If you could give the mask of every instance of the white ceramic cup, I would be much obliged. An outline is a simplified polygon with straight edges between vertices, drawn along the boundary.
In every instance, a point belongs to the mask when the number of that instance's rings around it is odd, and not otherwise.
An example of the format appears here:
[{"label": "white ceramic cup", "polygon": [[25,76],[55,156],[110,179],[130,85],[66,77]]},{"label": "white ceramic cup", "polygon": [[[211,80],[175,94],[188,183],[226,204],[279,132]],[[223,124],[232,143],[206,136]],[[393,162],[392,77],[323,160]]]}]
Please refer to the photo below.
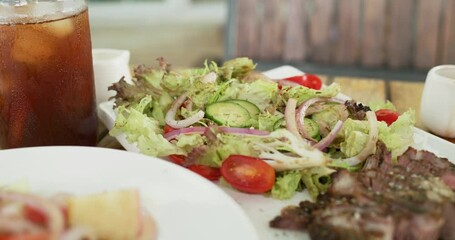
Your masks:
[{"label": "white ceramic cup", "polygon": [[108,100],[111,97],[115,95],[115,91],[108,91],[108,87],[114,83],[119,81],[123,76],[127,82],[131,82],[131,75],[129,63],[130,56],[130,52],[128,50],[110,49],[93,49],[92,51],[94,71],[94,75],[96,91],[96,97],[97,105]]},{"label": "white ceramic cup", "polygon": [[441,65],[433,68],[429,71],[425,83],[421,103],[421,119],[424,126],[430,131],[439,136],[449,138],[455,138],[455,65]]}]

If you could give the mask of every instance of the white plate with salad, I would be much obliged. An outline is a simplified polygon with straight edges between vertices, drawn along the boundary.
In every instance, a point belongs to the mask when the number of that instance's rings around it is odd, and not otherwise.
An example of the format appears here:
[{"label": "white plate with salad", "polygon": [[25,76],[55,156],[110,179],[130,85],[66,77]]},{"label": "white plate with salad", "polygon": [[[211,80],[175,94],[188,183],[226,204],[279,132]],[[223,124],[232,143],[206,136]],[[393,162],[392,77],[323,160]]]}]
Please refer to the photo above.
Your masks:
[{"label": "white plate with salad", "polygon": [[[257,233],[249,219],[239,206],[225,193],[212,183],[203,179],[176,165],[147,156],[118,150],[86,147],[37,147],[0,151],[0,199],[5,200],[17,200],[37,206],[34,195],[47,198],[57,194],[69,194],[74,197],[66,212],[74,222],[88,221],[96,225],[86,225],[108,231],[122,232],[118,222],[114,223],[112,219],[118,219],[118,214],[113,214],[113,208],[128,208],[128,199],[138,200],[130,193],[139,192],[141,205],[145,208],[154,220],[156,227],[156,240],[188,239],[259,239]],[[131,213],[126,212],[123,216],[130,220],[125,224],[131,224],[137,211]],[[90,213],[106,206],[107,213],[94,216]],[[7,216],[7,210],[0,213],[3,222]],[[10,193],[15,190],[20,193]],[[92,195],[96,197],[83,198]],[[133,202],[133,209],[137,209]],[[126,229],[127,233],[133,229]]]},{"label": "white plate with salad", "polygon": [[[116,102],[119,108],[114,108],[114,102],[104,102],[99,107],[99,117],[128,151],[139,152],[171,160],[209,178],[222,176],[219,185],[240,204],[252,220],[262,239],[302,239],[305,233],[270,229],[269,223],[283,208],[313,198],[326,189],[331,180],[326,178],[337,168],[356,169],[368,155],[374,153],[378,139],[386,144],[393,157],[397,157],[410,146],[435,152],[439,156],[449,158],[455,156],[455,150],[452,144],[413,127],[413,110],[402,113],[390,122],[378,121],[373,110],[383,109],[394,112],[392,103],[381,103],[368,107],[352,101],[351,110],[355,111],[350,113],[345,103],[348,98],[342,94],[338,85],[322,86],[318,83],[293,81],[292,76],[301,76],[303,72],[290,66],[284,66],[259,74],[252,72],[254,65],[250,59],[242,58],[229,61],[222,66],[207,63],[205,68],[184,70],[177,72],[169,71],[165,62],[161,62],[161,67],[156,69],[140,67],[135,72],[136,83],[134,87],[125,83],[119,83],[114,88],[118,93]],[[249,157],[264,163],[274,172],[272,184],[270,171],[254,164],[245,165],[259,171],[261,178],[262,185],[248,179],[250,185],[244,186],[242,180],[228,172],[234,172],[242,177],[248,174],[248,167],[245,171],[234,168],[250,161]],[[194,169],[194,165],[220,169],[218,176],[206,171]],[[301,191],[303,184],[307,190]]]}]

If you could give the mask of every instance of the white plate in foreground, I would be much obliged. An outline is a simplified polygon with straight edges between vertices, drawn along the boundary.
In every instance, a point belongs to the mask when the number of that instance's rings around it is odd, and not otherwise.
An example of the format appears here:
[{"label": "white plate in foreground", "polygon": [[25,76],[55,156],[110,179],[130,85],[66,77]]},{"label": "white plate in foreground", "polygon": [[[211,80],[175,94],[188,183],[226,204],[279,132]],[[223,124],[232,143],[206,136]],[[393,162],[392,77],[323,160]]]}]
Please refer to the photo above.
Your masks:
[{"label": "white plate in foreground", "polygon": [[[221,186],[221,188],[235,199],[243,208],[253,222],[260,235],[260,239],[265,240],[271,240],[286,239],[290,240],[307,239],[306,234],[300,232],[280,230],[270,228],[268,224],[275,216],[279,215],[281,209],[289,205],[296,205],[301,201],[310,199],[306,191],[297,194],[291,199],[283,201],[265,197],[262,195],[254,195],[246,194]],[[447,158],[455,163],[455,145],[449,142],[428,133],[422,130],[415,128],[414,135],[415,144],[412,146],[418,149],[425,149],[433,152],[438,156]],[[113,109],[113,102],[105,102],[100,104],[99,109],[99,117],[109,130],[113,127],[117,113]],[[264,72],[265,75],[272,79],[279,79],[302,74],[303,72],[291,66],[283,66]],[[133,144],[128,143],[124,135],[121,135],[116,138],[127,151],[138,152],[137,147]],[[341,97],[347,97],[342,94]]]},{"label": "white plate in foreground", "polygon": [[76,195],[94,193],[116,189],[135,188],[139,190],[141,194],[142,203],[151,213],[158,225],[158,240],[190,239],[201,240],[223,239],[227,240],[238,239],[258,239],[256,231],[248,218],[239,206],[224,192],[213,183],[203,179],[185,169],[171,163],[143,155],[122,151],[99,148],[79,147],[39,147],[8,150],[0,150],[0,183],[5,184],[21,181],[28,182],[31,192],[45,195],[61,192],[71,193]]}]

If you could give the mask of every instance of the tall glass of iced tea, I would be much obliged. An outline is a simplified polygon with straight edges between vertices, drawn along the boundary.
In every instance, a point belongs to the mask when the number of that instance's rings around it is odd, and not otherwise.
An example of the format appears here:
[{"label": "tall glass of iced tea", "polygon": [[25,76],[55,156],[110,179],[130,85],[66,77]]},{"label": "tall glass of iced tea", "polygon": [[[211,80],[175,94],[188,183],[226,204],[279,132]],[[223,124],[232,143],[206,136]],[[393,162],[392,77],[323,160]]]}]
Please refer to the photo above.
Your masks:
[{"label": "tall glass of iced tea", "polygon": [[7,148],[50,145],[94,145],[96,141],[97,122],[89,24],[86,0],[0,0],[0,148]]}]

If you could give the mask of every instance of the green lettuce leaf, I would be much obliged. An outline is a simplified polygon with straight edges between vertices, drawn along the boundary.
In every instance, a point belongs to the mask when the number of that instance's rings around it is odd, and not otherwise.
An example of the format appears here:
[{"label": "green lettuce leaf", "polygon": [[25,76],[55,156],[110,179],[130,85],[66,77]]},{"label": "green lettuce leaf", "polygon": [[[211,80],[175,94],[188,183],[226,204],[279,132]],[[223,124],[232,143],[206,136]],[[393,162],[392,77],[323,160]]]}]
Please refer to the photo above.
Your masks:
[{"label": "green lettuce leaf", "polygon": [[137,143],[137,146],[142,153],[152,156],[156,156],[160,157],[172,154],[185,154],[184,150],[172,144],[161,135],[162,130],[158,121],[147,116],[144,112],[149,111],[150,106],[153,102],[151,97],[149,96],[142,100],[139,104],[134,107],[126,108],[122,106],[118,108],[118,114],[114,126],[109,133],[113,136],[117,136],[124,133],[129,143]]},{"label": "green lettuce leaf", "polygon": [[281,175],[277,177],[274,185],[271,191],[272,197],[277,199],[281,199],[282,200],[291,198],[299,188],[302,176],[301,171],[295,170],[291,171],[287,171],[280,173]]},{"label": "green lettuce leaf", "polygon": [[235,78],[239,79],[243,77],[254,69],[256,66],[251,59],[244,57],[240,57],[242,58],[236,58],[225,62],[219,70],[219,71],[225,79],[230,79]]},{"label": "green lettuce leaf", "polygon": [[175,144],[178,147],[185,150],[186,153],[189,153],[192,149],[196,147],[202,146],[204,145],[206,141],[206,137],[202,135],[198,134],[190,134],[186,135],[181,135],[177,137]]},{"label": "green lettuce leaf", "polygon": [[319,167],[316,167],[305,169],[301,171],[302,176],[302,180],[310,195],[312,199],[316,199],[318,195],[327,191],[332,182],[331,175],[336,170],[323,166]]},{"label": "green lettuce leaf", "polygon": [[393,104],[393,103],[388,100],[385,102],[381,102],[383,101],[377,102],[370,102],[368,105],[372,111],[376,111],[382,109],[389,109],[395,111],[396,111],[396,107]]},{"label": "green lettuce leaf", "polygon": [[263,112],[267,108],[276,104],[278,100],[278,90],[277,83],[270,81],[260,80],[249,83],[243,83],[235,79],[231,81],[230,80],[229,84],[221,94],[218,100],[219,101],[231,99],[239,99],[246,100],[254,104]]},{"label": "green lettuce leaf", "polygon": [[292,87],[287,87],[282,89],[283,95],[286,101],[291,98],[297,99],[298,103],[297,102],[298,105],[307,100],[316,97],[335,97],[341,90],[340,85],[336,83],[333,83],[327,87],[320,90],[316,90],[308,88],[302,86]]},{"label": "green lettuce leaf", "polygon": [[284,115],[281,113],[277,111],[273,114],[272,114],[268,112],[261,113],[258,117],[258,128],[261,130],[270,131],[270,132],[275,130],[274,127],[278,120],[282,119]]},{"label": "green lettuce leaf", "polygon": [[342,129],[340,131],[337,136],[337,139],[340,143],[340,151],[343,153],[344,157],[351,157],[356,155],[362,151],[366,144],[368,140],[369,126],[367,121],[358,120],[354,120],[349,118],[345,122]]},{"label": "green lettuce leaf", "polygon": [[236,154],[252,156],[258,156],[258,154],[253,147],[255,142],[257,142],[258,137],[250,136],[245,136],[226,134],[217,134],[217,141],[211,141],[207,147],[206,152],[203,157],[197,160],[197,163],[214,167],[220,167],[222,162],[231,154]]},{"label": "green lettuce leaf", "polygon": [[[412,109],[400,115],[400,116],[396,121],[389,126],[384,122],[377,122],[379,133],[379,140],[383,142],[392,154],[392,159],[395,160],[413,143],[413,128],[415,121],[415,113]],[[347,157],[351,157],[357,155],[364,147],[368,140],[369,127],[367,121],[347,119],[344,124],[342,129],[337,136],[337,141],[340,141],[340,151]]]},{"label": "green lettuce leaf", "polygon": [[385,123],[381,122],[378,126],[379,126],[379,139],[386,145],[387,149],[391,151],[392,157],[394,161],[402,154],[407,150],[409,146],[413,144],[413,140],[415,117],[415,110],[408,110],[399,116],[397,120],[388,127]]}]

